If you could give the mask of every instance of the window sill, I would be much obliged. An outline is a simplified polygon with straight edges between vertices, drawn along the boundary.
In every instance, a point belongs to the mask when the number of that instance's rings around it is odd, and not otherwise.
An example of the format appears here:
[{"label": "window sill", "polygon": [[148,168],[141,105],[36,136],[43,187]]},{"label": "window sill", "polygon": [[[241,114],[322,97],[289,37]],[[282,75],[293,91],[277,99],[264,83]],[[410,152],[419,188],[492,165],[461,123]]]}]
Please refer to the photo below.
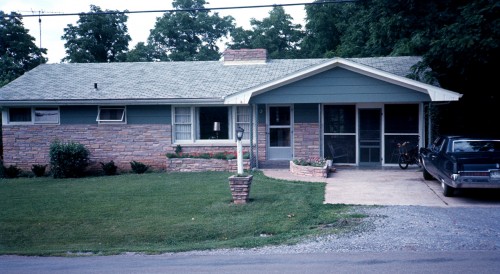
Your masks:
[{"label": "window sill", "polygon": [[[187,142],[176,142],[172,144],[172,147],[179,145],[187,147],[218,147],[222,146],[229,147],[235,147],[236,145],[236,141],[230,140],[225,140],[223,141],[207,141]],[[247,141],[242,141],[242,145],[245,146],[249,146],[251,142]]]}]

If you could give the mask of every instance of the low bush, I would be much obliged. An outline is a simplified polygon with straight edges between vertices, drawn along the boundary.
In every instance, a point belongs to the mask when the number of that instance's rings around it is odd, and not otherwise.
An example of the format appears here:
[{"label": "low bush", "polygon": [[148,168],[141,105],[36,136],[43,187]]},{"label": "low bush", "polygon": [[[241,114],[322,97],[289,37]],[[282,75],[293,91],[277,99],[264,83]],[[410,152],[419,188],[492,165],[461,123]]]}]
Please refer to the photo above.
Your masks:
[{"label": "low bush", "polygon": [[309,158],[303,158],[295,159],[293,160],[294,164],[298,165],[305,166],[322,167],[326,165],[326,160],[323,158],[316,157],[313,157]]},{"label": "low bush", "polygon": [[116,175],[117,170],[117,166],[115,165],[114,161],[111,161],[106,163],[100,162],[102,168],[105,175],[109,176],[114,175]]},{"label": "low bush", "polygon": [[45,175],[45,173],[47,165],[45,165],[33,164],[31,170],[34,174],[37,177],[41,177]]},{"label": "low bush", "polygon": [[3,167],[4,171],[4,176],[7,178],[16,178],[20,175],[21,171],[17,166],[11,165],[7,168]]},{"label": "low bush", "polygon": [[84,145],[74,142],[62,143],[56,140],[51,144],[50,149],[49,155],[50,157],[51,171],[54,178],[72,178],[81,177],[84,175],[85,171],[89,164],[89,158],[90,152]]},{"label": "low bush", "polygon": [[133,162],[130,162],[131,168],[134,173],[141,174],[146,172],[149,168],[149,166],[143,163],[135,161],[131,161]]}]

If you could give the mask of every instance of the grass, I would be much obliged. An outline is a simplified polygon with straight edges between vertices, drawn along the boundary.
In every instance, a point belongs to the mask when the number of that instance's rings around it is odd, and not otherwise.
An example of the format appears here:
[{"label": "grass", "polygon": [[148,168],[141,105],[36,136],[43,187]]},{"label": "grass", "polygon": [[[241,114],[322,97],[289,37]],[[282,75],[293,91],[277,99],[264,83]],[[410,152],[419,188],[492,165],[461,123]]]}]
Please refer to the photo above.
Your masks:
[{"label": "grass", "polygon": [[231,173],[217,172],[198,173],[160,173],[132,174],[74,179],[32,178],[0,179],[0,254],[40,255],[111,254],[126,252],[143,252],[149,254],[195,250],[237,247],[247,248],[278,244],[291,244],[305,236],[323,233],[334,233],[343,229],[346,219],[363,218],[360,214],[351,213],[349,205],[326,205],[322,203],[325,185],[321,183],[304,183],[270,179],[259,172],[255,172],[250,194],[251,202],[245,205],[232,205],[228,179]]}]

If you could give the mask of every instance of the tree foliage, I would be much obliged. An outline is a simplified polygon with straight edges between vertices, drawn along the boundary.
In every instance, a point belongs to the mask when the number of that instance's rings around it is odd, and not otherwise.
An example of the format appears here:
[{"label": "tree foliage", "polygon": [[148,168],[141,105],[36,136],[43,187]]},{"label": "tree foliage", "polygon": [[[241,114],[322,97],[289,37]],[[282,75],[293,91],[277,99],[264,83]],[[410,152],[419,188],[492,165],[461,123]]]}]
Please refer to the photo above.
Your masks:
[{"label": "tree foliage", "polygon": [[46,54],[46,49],[40,48],[34,43],[35,38],[28,34],[28,30],[23,27],[22,18],[19,14],[13,12],[9,15],[0,10],[0,87],[6,84],[20,76],[26,72],[47,61],[43,54]]},{"label": "tree foliage", "polygon": [[64,29],[64,34],[61,38],[66,41],[65,46],[67,55],[61,60],[73,63],[113,62],[122,61],[126,58],[126,53],[128,50],[128,44],[131,39],[126,24],[128,17],[123,13],[117,10],[116,11],[106,10],[104,14],[98,14],[103,12],[100,7],[91,5],[89,14],[81,14],[76,26],[69,24]]},{"label": "tree foliage", "polygon": [[206,11],[185,11],[189,9],[203,8],[206,3],[204,0],[174,0],[173,7],[179,12],[169,12],[157,19],[154,29],[152,29],[147,43],[154,49],[154,57],[156,60],[171,61],[190,61],[217,60],[221,57],[217,43],[227,36],[234,27],[233,18],[229,16],[220,17],[217,12],[211,15]]},{"label": "tree foliage", "polygon": [[300,56],[300,50],[299,45],[304,36],[304,32],[300,29],[303,27],[299,24],[293,24],[293,19],[289,14],[285,13],[283,7],[276,6],[269,12],[269,16],[260,21],[253,18],[250,22],[253,30],[245,30],[241,27],[236,29],[232,34],[233,41],[229,45],[231,49],[252,48],[263,48],[267,49],[269,57],[275,59],[292,58],[296,58]]}]

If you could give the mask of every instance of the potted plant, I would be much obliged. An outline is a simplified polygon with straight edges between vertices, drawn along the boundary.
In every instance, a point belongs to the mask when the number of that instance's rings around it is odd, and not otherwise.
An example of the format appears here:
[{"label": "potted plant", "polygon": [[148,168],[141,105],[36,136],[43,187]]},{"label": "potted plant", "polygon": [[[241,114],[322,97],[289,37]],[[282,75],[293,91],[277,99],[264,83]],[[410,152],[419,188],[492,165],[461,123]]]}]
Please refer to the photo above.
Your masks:
[{"label": "potted plant", "polygon": [[243,173],[243,160],[241,140],[243,136],[244,129],[240,127],[236,128],[237,146],[237,174],[229,177],[229,183],[234,205],[235,204],[245,204],[249,202],[249,196],[253,175]]}]

